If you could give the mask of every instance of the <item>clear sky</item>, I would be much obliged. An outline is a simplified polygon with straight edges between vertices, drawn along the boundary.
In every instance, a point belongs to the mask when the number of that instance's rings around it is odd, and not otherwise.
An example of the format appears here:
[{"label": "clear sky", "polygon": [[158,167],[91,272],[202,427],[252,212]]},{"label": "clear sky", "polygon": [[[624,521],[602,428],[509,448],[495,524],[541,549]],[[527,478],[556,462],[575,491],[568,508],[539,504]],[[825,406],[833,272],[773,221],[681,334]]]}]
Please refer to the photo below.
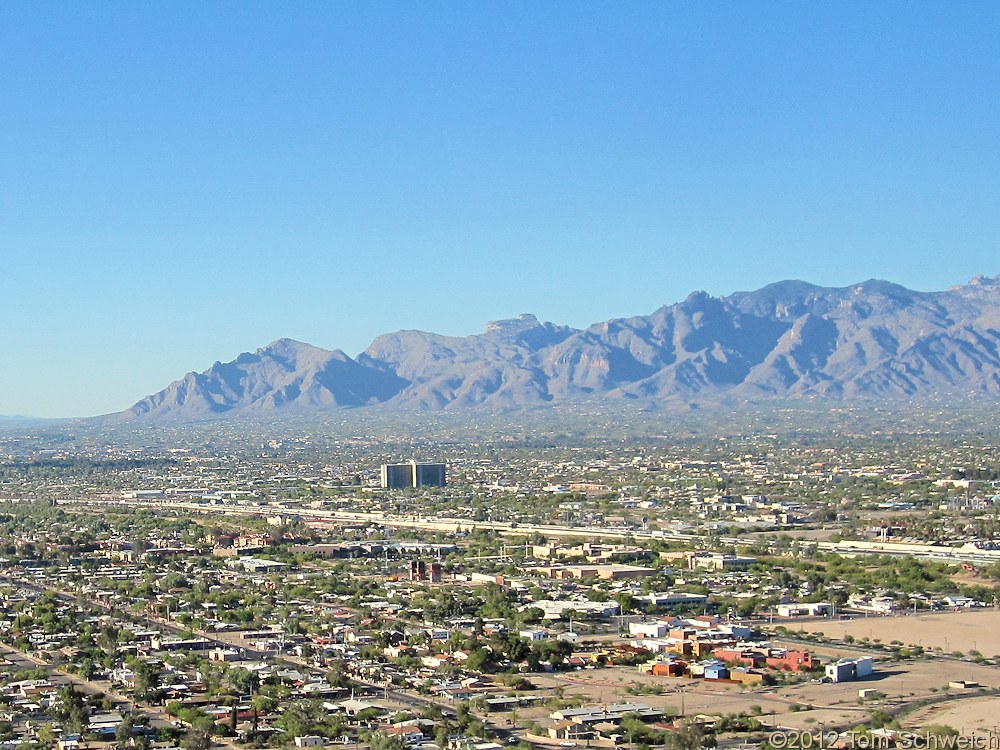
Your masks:
[{"label": "clear sky", "polygon": [[1000,272],[1000,52],[1000,2],[392,2],[55,2],[12,0],[0,6],[0,414],[83,416],[123,409],[192,369],[199,371],[285,336],[356,355],[379,333],[410,328],[460,335],[480,332],[487,321],[532,311],[542,319],[581,327],[607,318],[648,313],[697,289],[722,295],[790,277],[837,287],[877,276],[929,291]]}]

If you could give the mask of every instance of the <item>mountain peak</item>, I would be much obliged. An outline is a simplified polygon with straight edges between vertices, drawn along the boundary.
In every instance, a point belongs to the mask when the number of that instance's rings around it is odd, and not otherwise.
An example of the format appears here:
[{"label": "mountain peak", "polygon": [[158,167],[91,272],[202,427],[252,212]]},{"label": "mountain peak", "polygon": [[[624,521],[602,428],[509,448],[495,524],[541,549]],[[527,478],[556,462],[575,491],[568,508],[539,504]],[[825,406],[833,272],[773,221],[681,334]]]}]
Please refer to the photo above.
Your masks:
[{"label": "mountain peak", "polygon": [[984,287],[1000,286],[1000,273],[996,276],[991,278],[984,275],[977,275],[970,280],[968,284],[969,286]]},{"label": "mountain peak", "polygon": [[502,334],[514,335],[530,329],[538,327],[540,324],[536,316],[530,313],[522,313],[515,318],[491,321],[487,324],[484,330],[484,334],[504,333]]},{"label": "mountain peak", "polygon": [[286,355],[290,353],[297,353],[305,351],[316,350],[319,348],[307,343],[302,342],[286,337],[275,340],[254,352],[259,355],[268,353]]},{"label": "mountain peak", "polygon": [[880,279],[873,278],[854,286],[853,291],[855,295],[862,294],[882,294],[891,295],[906,294],[908,295],[914,293],[909,290],[896,283]]}]

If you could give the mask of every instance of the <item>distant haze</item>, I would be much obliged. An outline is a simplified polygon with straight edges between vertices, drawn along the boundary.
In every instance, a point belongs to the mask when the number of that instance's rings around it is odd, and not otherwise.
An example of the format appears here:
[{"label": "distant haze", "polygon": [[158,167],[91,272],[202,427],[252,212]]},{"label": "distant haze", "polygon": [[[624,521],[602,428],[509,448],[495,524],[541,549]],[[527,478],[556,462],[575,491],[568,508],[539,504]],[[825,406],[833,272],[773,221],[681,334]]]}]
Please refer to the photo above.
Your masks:
[{"label": "distant haze", "polygon": [[891,282],[873,280],[841,288],[824,288],[800,281],[782,281],[754,291],[717,298],[701,292],[644,316],[609,320],[581,330],[541,321],[530,313],[489,323],[482,334],[458,337],[408,330],[379,336],[358,358],[284,338],[227,363],[217,362],[202,373],[193,372],[109,419],[114,421],[195,420],[222,415],[314,412],[350,408],[441,410],[542,408],[555,403],[622,400],[665,409],[700,407],[773,398],[881,400],[1000,395],[1000,278],[977,277],[966,285],[939,292],[914,292]]}]

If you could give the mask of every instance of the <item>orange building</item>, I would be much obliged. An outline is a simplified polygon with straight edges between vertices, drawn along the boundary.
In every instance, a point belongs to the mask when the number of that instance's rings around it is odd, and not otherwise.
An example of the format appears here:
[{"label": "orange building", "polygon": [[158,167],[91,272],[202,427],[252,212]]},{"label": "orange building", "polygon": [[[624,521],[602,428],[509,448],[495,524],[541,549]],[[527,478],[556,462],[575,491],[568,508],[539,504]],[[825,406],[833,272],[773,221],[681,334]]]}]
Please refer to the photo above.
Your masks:
[{"label": "orange building", "polygon": [[775,669],[800,672],[817,670],[821,667],[821,661],[808,651],[793,649],[783,651],[779,650],[772,651],[766,660],[766,666]]}]

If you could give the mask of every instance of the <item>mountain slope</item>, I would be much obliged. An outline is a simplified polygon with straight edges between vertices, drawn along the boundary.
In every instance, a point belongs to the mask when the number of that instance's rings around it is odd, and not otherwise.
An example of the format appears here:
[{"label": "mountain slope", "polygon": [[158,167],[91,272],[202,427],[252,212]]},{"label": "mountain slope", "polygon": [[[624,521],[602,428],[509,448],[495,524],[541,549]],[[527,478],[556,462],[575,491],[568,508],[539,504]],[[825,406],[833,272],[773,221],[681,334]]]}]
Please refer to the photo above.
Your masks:
[{"label": "mountain slope", "polygon": [[360,406],[389,399],[405,387],[405,381],[391,373],[364,367],[339,350],[332,352],[288,339],[281,339],[253,353],[245,353],[229,364],[217,362],[204,373],[189,373],[163,390],[142,400],[120,416],[127,419],[137,417],[192,419],[232,411],[269,411],[278,409],[311,410],[348,406]]},{"label": "mountain slope", "polygon": [[388,408],[461,409],[480,406],[507,409],[586,399],[623,398],[658,404],[686,403],[691,400],[785,398],[912,398],[931,395],[1000,394],[1000,278],[980,278],[943,292],[914,292],[889,282],[874,280],[843,288],[823,288],[799,281],[782,281],[755,291],[715,298],[701,292],[645,316],[611,320],[580,330],[539,322],[532,314],[490,323],[482,334],[454,338],[415,330],[379,336],[358,358],[284,339],[225,364],[218,362],[202,374],[192,373],[116,416],[121,419],[152,418],[194,419],[226,413],[320,410],[381,404]]},{"label": "mountain slope", "polygon": [[545,375],[532,360],[536,354],[560,343],[573,334],[572,329],[538,321],[534,315],[524,314],[515,319],[489,322],[482,334],[465,337],[450,337],[416,331],[403,331],[378,337],[358,359],[360,363],[395,374],[411,383],[394,401],[400,405],[433,408],[459,408],[487,402],[497,406],[513,406],[545,403],[552,400]]}]

